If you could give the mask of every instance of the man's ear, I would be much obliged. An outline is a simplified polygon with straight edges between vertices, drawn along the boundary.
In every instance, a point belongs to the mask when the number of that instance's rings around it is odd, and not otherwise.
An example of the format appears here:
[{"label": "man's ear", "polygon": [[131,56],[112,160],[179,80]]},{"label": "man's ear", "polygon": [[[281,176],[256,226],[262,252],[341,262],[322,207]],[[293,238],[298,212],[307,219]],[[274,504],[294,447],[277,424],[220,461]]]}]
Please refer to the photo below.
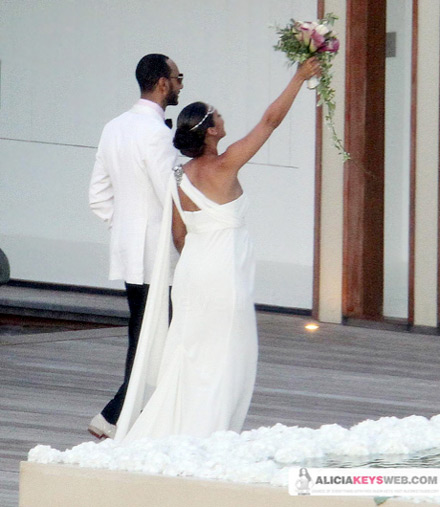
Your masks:
[{"label": "man's ear", "polygon": [[170,88],[170,80],[165,77],[160,77],[157,83],[157,89],[162,92],[167,94]]}]

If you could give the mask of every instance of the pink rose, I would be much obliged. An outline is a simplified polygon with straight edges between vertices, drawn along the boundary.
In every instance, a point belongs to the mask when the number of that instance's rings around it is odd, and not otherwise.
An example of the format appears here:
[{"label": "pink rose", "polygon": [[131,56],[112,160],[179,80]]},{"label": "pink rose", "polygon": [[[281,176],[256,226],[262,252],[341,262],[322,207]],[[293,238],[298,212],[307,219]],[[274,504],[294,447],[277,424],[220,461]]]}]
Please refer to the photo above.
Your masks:
[{"label": "pink rose", "polygon": [[326,41],[325,42],[318,50],[318,52],[336,52],[339,50],[340,44],[338,39],[334,38],[335,39],[330,39]]},{"label": "pink rose", "polygon": [[312,24],[313,23],[305,22],[301,24],[299,28],[302,34],[302,40],[307,47],[309,45],[311,36],[314,29],[314,28]]},{"label": "pink rose", "polygon": [[309,48],[312,53],[316,52],[323,45],[325,41],[325,37],[317,32],[318,31],[314,30],[313,31],[310,38],[310,43]]}]

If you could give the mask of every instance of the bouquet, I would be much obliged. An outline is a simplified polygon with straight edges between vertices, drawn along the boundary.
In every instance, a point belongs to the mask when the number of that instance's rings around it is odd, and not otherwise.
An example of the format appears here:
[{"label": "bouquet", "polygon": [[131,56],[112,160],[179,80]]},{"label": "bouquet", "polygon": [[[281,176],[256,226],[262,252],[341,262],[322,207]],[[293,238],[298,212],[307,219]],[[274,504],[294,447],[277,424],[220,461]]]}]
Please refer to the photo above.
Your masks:
[{"label": "bouquet", "polygon": [[319,96],[318,106],[325,104],[326,108],[325,119],[332,133],[333,144],[346,162],[351,156],[345,151],[342,141],[337,135],[334,124],[335,100],[335,92],[331,85],[331,62],[338,52],[340,44],[336,34],[333,30],[334,21],[339,18],[330,12],[322,19],[312,22],[304,22],[291,19],[289,24],[284,28],[276,27],[279,39],[274,48],[285,53],[290,64],[296,63],[300,64],[314,55],[319,61],[321,68],[321,78],[311,78],[308,82],[308,87],[312,89],[316,88]]}]

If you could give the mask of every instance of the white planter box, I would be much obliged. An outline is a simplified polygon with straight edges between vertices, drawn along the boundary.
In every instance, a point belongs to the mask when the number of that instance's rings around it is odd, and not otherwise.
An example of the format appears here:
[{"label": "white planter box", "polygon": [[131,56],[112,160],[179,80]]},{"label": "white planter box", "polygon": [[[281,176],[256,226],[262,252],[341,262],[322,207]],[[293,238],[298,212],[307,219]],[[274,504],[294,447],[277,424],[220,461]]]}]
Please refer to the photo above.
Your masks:
[{"label": "white planter box", "polygon": [[[236,484],[227,482],[203,480],[189,478],[157,476],[117,471],[89,469],[64,465],[47,465],[23,461],[20,466],[20,507],[151,507],[272,507],[377,507],[372,498],[366,497],[291,497],[285,489],[261,485]],[[417,504],[410,502],[395,500],[388,500],[382,507],[409,507]],[[440,505],[432,503],[428,506]]]}]

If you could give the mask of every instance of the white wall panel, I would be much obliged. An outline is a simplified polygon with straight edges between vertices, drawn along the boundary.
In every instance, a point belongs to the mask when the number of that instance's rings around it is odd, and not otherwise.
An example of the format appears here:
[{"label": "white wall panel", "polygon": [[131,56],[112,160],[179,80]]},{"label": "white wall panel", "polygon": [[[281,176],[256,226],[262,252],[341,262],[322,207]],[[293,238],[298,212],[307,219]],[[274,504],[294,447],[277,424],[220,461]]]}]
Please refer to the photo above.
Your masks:
[{"label": "white wall panel", "polygon": [[408,273],[409,251],[409,187],[410,165],[410,125],[411,103],[411,61],[412,39],[409,35],[412,30],[412,0],[389,0],[387,4],[387,32],[396,33],[396,55],[386,59],[385,157],[385,225],[384,260],[384,315],[388,317],[406,318],[408,314]]},{"label": "white wall panel", "polygon": [[[344,167],[342,158],[334,147],[330,130],[326,127],[324,122],[323,133],[322,162],[321,216],[320,231],[319,315],[318,319],[325,322],[340,323],[342,318],[342,286],[343,264],[343,232],[344,180]],[[333,78],[332,85],[335,90],[335,98],[337,106],[335,113],[335,127],[339,135],[343,136],[344,130],[345,112],[344,108],[345,100],[345,48],[346,26],[346,0],[325,0],[325,10],[336,14],[340,17],[335,26],[341,42],[341,48],[333,66]]]},{"label": "white wall panel", "polygon": [[1,195],[0,204],[0,244],[10,260],[12,277],[27,280],[121,288],[121,283],[111,283],[107,281],[108,261],[108,231],[88,209],[86,190],[90,175],[90,167],[94,158],[94,150],[71,147],[9,141],[0,141],[0,158],[2,165],[0,180]]},{"label": "white wall panel", "polygon": [[417,102],[417,128],[415,206],[415,269],[414,304],[414,325],[438,327],[438,229],[438,208],[439,136],[439,70],[438,66],[440,43],[440,6],[437,0],[423,0],[419,5],[419,17],[418,21],[419,31],[418,49]]}]

